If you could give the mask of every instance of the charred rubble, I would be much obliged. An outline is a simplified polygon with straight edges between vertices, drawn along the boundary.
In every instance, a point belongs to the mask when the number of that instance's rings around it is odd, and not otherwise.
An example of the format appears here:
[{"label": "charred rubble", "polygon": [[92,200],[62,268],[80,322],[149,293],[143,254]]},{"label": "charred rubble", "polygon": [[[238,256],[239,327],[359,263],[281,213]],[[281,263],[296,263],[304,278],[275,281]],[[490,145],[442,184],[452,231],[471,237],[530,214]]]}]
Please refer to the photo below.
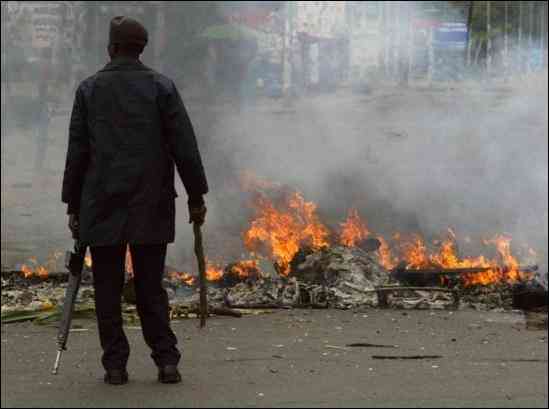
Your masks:
[{"label": "charred rubble", "polygon": [[[402,265],[390,271],[382,266],[372,246],[365,249],[358,247],[335,246],[317,250],[302,248],[291,261],[289,275],[285,276],[277,273],[276,266],[268,271],[269,263],[265,261],[247,265],[245,269],[238,263],[231,263],[224,269],[222,278],[209,283],[209,300],[211,308],[221,313],[230,309],[321,308],[347,309],[376,308],[423,309],[456,309],[473,308],[479,310],[504,310],[547,311],[547,290],[534,279],[513,284],[504,282],[487,285],[463,286],[458,278],[460,274],[468,271],[436,269],[425,271],[407,271]],[[62,303],[66,284],[66,275],[54,273],[47,278],[24,278],[20,272],[2,272],[2,313],[21,309],[34,310],[51,308]],[[165,283],[173,308],[184,308],[188,311],[193,311],[198,303],[197,280],[181,282],[174,275],[166,274]],[[93,288],[90,284],[91,277],[88,270],[87,279],[79,294],[79,303],[93,303]],[[132,304],[131,283],[129,279],[124,298],[127,304]]]}]

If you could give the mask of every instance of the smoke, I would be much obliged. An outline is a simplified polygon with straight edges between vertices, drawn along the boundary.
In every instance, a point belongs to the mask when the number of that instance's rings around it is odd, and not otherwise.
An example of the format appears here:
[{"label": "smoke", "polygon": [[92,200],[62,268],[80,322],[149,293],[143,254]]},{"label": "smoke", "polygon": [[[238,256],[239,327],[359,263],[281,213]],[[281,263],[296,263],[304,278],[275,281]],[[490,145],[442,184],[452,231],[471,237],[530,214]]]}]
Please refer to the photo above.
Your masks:
[{"label": "smoke", "polygon": [[[212,191],[207,198],[209,213],[205,236],[209,259],[228,262],[242,254],[241,235],[249,220],[248,197],[239,186],[239,175],[246,170],[266,179],[293,187],[318,204],[322,220],[334,228],[345,218],[349,208],[356,207],[372,231],[387,235],[397,232],[417,232],[431,238],[444,234],[450,226],[462,240],[469,236],[474,244],[501,232],[513,236],[512,248],[526,257],[528,246],[538,252],[537,261],[547,270],[548,213],[547,128],[547,70],[525,78],[515,73],[503,82],[505,67],[495,61],[492,70],[493,80],[487,81],[483,70],[459,82],[438,81],[431,85],[411,75],[411,85],[406,87],[384,74],[384,67],[342,87],[339,72],[323,73],[319,81],[338,82],[338,88],[331,92],[311,90],[302,85],[306,63],[295,44],[293,78],[298,84],[288,98],[275,98],[279,85],[269,79],[282,67],[274,66],[260,54],[249,60],[250,44],[243,42],[224,51],[234,58],[227,58],[219,49],[214,59],[210,47],[198,55],[205,60],[181,74],[172,62],[163,68],[176,79],[196,129]],[[33,254],[41,257],[69,245],[64,208],[59,202],[68,120],[66,115],[53,119],[50,129],[51,140],[47,148],[46,172],[36,173],[32,169],[37,147],[33,125],[11,122],[2,138],[2,264],[14,266]],[[183,187],[178,181],[178,240],[170,249],[169,263],[185,270],[194,271],[191,230],[188,226]],[[177,62],[181,52],[172,41],[164,60]],[[346,56],[345,42],[331,46],[330,56]],[[462,248],[477,255],[483,248],[472,246]],[[64,104],[70,104],[71,93],[69,89],[64,95]],[[402,21],[401,34],[404,38],[408,28]],[[149,54],[145,62],[154,67],[154,60]],[[11,86],[23,95],[23,85]],[[2,118],[6,114],[3,88]],[[514,51],[511,60],[521,60]],[[252,62],[256,73],[250,74]]]},{"label": "smoke", "polygon": [[[515,244],[527,244],[542,252],[547,243],[547,128],[546,91],[536,92],[516,88],[495,86],[487,89],[418,90],[380,90],[380,95],[368,98],[336,96],[300,100],[290,109],[279,107],[264,112],[255,109],[217,120],[215,143],[223,144],[223,155],[231,158],[234,169],[250,170],[271,180],[293,186],[302,191],[334,220],[342,220],[350,206],[357,206],[372,228],[379,232],[416,231],[429,235],[444,233],[447,227],[453,227],[461,237],[470,236],[479,238],[505,232],[513,236]],[[231,206],[229,202],[222,201],[221,210]]]}]

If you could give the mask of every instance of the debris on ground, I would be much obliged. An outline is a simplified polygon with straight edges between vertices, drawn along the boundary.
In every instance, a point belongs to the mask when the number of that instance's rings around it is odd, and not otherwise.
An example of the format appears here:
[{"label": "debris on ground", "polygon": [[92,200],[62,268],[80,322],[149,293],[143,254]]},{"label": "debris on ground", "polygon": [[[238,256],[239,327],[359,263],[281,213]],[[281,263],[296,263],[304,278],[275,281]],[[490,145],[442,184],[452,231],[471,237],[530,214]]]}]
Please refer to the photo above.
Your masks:
[{"label": "debris on ground", "polygon": [[400,356],[388,356],[374,355],[373,354],[372,359],[379,360],[434,360],[443,358],[443,356],[437,355],[422,355]]},{"label": "debris on ground", "polygon": [[[210,314],[233,317],[270,312],[277,309],[304,308],[324,308],[341,309],[378,308],[449,310],[471,308],[484,311],[510,310],[514,308],[535,311],[545,308],[545,314],[527,316],[528,329],[547,329],[547,291],[542,286],[529,283],[514,285],[505,282],[465,287],[459,285],[407,287],[408,281],[395,279],[394,271],[389,271],[380,265],[373,240],[370,245],[352,247],[336,246],[318,249],[302,248],[291,261],[288,275],[276,274],[277,265],[272,268],[266,267],[266,260],[250,262],[246,274],[242,274],[243,263],[230,263],[224,270],[224,274],[219,281],[211,282],[208,287]],[[35,320],[54,319],[55,313],[45,319],[44,312],[56,311],[62,304],[65,295],[67,274],[51,274],[48,278],[34,276],[30,278],[15,272],[2,272],[2,322],[16,322],[20,320]],[[170,315],[172,319],[194,318],[198,316],[199,295],[196,280],[184,281],[178,280],[168,273],[163,283],[170,301]],[[129,323],[138,323],[133,280],[129,277],[124,289],[124,320]],[[93,309],[94,293],[90,276],[81,286],[77,301],[78,305]],[[355,343],[351,347],[376,347],[366,343]]]}]

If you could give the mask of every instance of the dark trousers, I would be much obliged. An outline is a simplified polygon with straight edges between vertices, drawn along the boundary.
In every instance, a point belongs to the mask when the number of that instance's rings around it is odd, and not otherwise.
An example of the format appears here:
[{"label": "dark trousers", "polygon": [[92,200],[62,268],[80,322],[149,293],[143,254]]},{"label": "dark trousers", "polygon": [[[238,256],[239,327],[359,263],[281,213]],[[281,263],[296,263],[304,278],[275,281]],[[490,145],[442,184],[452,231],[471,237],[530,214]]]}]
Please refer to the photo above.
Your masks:
[{"label": "dark trousers", "polygon": [[[162,285],[167,246],[168,245],[130,245],[134,274],[137,309],[140,319],[145,341],[152,351],[151,356],[157,366],[177,365],[180,359],[180,354],[176,346],[177,340],[170,327],[167,295]],[[121,307],[121,299],[125,278],[125,267],[126,245],[99,247],[91,247],[94,282],[96,312],[100,339],[103,350],[102,362],[105,369],[125,369],[130,351],[129,344],[123,329],[123,321]]]}]

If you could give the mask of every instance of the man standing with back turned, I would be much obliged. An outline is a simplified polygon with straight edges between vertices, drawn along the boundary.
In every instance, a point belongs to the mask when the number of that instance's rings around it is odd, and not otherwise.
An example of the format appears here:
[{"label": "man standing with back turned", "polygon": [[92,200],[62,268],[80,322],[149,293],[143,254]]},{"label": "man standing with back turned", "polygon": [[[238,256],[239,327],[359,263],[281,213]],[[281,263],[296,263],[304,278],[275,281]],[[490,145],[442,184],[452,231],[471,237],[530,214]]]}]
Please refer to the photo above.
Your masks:
[{"label": "man standing with back turned", "polygon": [[96,310],[100,339],[103,350],[102,362],[106,371],[105,383],[121,385],[128,382],[126,367],[129,355],[129,344],[122,327],[121,298],[125,275],[125,252],[129,244],[133,263],[138,310],[145,340],[152,351],[152,357],[158,368],[158,380],[163,383],[177,383],[182,380],[177,368],[180,358],[176,338],[170,327],[167,295],[162,286],[167,245],[175,240],[175,212],[174,163],[189,196],[190,222],[203,225],[206,213],[203,196],[209,191],[193,128],[176,87],[171,80],[143,65],[138,59],[148,41],[148,33],[140,23],[130,18],[116,17],[111,21],[108,52],[112,61],[96,74],[82,82],[76,91],[69,132],[69,144],[63,184],[62,201],[68,204],[69,226],[75,238],[90,247],[93,265]]}]

